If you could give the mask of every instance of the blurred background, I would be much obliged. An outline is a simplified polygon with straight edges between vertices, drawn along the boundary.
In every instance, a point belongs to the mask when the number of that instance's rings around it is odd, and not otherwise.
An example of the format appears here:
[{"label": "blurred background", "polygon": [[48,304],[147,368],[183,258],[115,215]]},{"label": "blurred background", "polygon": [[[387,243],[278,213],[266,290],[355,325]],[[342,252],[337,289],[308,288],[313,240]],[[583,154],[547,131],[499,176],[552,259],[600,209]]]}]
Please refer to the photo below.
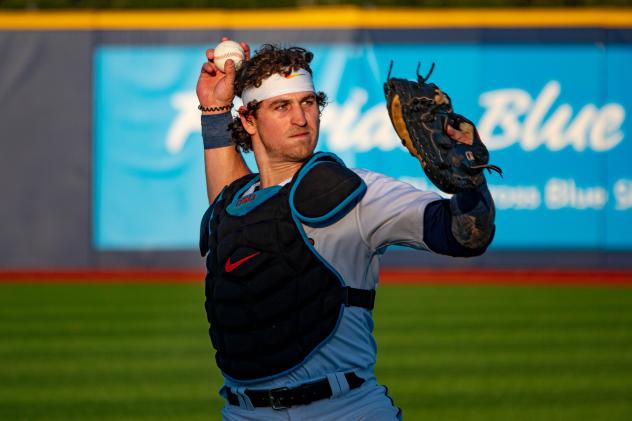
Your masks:
[{"label": "blurred background", "polygon": [[400,249],[387,252],[375,317],[380,354],[377,378],[388,386],[407,419],[629,419],[632,415],[632,189],[632,121],[632,1],[444,0],[414,1],[243,1],[238,3],[191,0],[140,1],[0,0],[0,385],[0,419],[218,419],[220,374],[214,365],[203,308],[203,261],[196,250],[200,219],[207,205],[195,84],[207,50],[224,36],[248,42],[254,50],[265,42],[304,46],[314,52],[315,87],[326,92],[330,101],[323,114],[319,150],[335,152],[351,167],[364,167],[396,177],[424,189],[434,189],[415,160],[401,147],[386,113],[382,87],[393,60],[392,76],[415,79],[418,62],[423,76],[435,62],[431,80],[451,95],[456,111],[474,120],[491,153],[491,162],[503,168],[506,177],[487,176],[498,209],[496,237],[488,253],[475,259],[453,259]]}]

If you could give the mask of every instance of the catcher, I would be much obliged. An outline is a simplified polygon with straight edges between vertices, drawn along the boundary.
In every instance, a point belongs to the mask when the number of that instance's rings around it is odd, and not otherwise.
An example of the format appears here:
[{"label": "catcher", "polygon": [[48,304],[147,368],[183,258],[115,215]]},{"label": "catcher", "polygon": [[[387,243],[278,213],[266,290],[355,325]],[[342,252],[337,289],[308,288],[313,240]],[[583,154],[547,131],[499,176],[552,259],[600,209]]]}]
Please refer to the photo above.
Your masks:
[{"label": "catcher", "polygon": [[[213,62],[213,50],[209,50],[196,87],[200,103],[209,206],[201,222],[200,251],[206,257],[205,304],[216,361],[226,380],[219,394],[227,401],[221,416],[226,420],[401,420],[402,413],[375,378],[376,344],[372,334],[372,315],[381,257],[391,243],[454,256],[476,256],[486,251],[494,232],[494,206],[481,171],[487,165],[485,151],[472,125],[451,112],[448,99],[432,89],[428,112],[417,116],[417,89],[427,90],[424,80],[411,87],[398,78],[387,81],[388,109],[402,139],[428,172],[441,168],[440,182],[455,179],[450,200],[366,169],[348,169],[336,155],[314,152],[318,139],[320,117],[327,96],[314,88],[310,64],[313,54],[299,47],[283,48],[266,44],[249,60],[249,47],[242,42],[247,58],[238,73],[229,59],[222,74]],[[259,173],[250,173],[239,152],[253,151]],[[230,112],[235,95],[241,97],[244,105],[234,120]],[[463,153],[443,153],[463,146],[469,146]],[[435,154],[426,149],[435,146],[443,149]],[[468,161],[450,160],[463,154]]]}]

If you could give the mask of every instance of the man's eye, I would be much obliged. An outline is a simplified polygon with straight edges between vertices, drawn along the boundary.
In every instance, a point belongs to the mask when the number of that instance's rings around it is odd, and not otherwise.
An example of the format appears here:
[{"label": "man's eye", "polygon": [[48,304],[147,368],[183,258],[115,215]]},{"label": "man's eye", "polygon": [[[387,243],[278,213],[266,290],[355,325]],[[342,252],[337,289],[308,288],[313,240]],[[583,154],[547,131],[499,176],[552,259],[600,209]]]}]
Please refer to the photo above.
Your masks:
[{"label": "man's eye", "polygon": [[277,106],[276,105],[275,109],[281,111],[285,110],[287,108],[287,104],[282,104]]},{"label": "man's eye", "polygon": [[307,99],[303,101],[304,104],[308,106],[311,106],[315,104],[315,100],[313,99]]}]

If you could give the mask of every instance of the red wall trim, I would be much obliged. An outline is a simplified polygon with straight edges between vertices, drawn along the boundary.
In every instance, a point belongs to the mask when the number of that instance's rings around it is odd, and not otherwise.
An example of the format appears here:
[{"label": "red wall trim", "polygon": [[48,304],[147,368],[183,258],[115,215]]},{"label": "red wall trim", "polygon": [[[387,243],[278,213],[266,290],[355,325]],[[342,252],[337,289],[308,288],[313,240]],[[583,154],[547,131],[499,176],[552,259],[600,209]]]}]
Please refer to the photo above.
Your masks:
[{"label": "red wall trim", "polygon": [[[632,270],[605,270],[529,269],[447,269],[443,270],[408,268],[383,268],[379,281],[383,284],[422,284],[445,285],[558,285],[609,285],[632,286]],[[71,269],[55,270],[22,270],[18,269],[0,270],[0,282],[5,283],[138,283],[201,283],[204,278],[204,272],[191,270],[120,269],[100,270]]]}]

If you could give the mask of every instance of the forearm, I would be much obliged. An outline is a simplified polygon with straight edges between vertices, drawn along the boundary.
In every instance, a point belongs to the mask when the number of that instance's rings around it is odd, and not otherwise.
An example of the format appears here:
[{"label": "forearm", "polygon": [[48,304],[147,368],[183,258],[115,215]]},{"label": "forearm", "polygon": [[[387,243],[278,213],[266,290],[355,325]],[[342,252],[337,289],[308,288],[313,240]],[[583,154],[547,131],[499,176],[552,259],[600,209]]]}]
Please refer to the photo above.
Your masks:
[{"label": "forearm", "polygon": [[230,112],[220,114],[202,115],[202,134],[204,142],[204,157],[207,192],[209,203],[213,202],[215,198],[225,186],[250,172],[241,155],[235,148],[235,146],[231,140],[231,133],[228,126],[232,121]]},{"label": "forearm", "polygon": [[493,199],[485,183],[478,191],[456,193],[450,200],[450,209],[452,214],[451,231],[457,241],[462,245],[471,249],[479,249],[488,245],[492,236],[494,231],[495,209]]},{"label": "forearm", "polygon": [[494,234],[494,221],[495,213],[493,201],[486,186],[477,192],[455,194],[450,200],[446,199],[438,200],[429,204],[426,208],[424,213],[423,236],[424,242],[428,248],[435,253],[459,257],[468,257],[482,255],[490,244]]},{"label": "forearm", "polygon": [[204,158],[207,192],[209,203],[212,203],[217,196],[225,186],[250,172],[243,159],[240,153],[236,151],[234,146],[204,150]]}]

